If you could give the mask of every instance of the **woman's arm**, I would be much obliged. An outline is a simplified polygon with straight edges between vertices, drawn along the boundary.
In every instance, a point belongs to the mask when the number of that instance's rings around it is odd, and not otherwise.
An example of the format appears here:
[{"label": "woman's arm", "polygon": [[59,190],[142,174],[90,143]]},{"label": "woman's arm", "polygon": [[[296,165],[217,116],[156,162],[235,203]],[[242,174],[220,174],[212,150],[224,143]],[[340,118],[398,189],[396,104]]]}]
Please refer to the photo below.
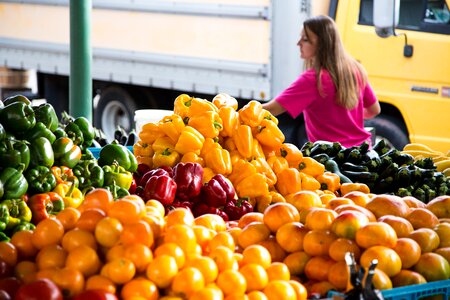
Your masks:
[{"label": "woman's arm", "polygon": [[268,110],[272,115],[276,116],[281,114],[285,112],[286,111],[283,106],[282,106],[274,99],[270,100],[272,101],[267,102],[262,105],[264,109]]},{"label": "woman's arm", "polygon": [[366,108],[364,108],[364,119],[369,119],[373,118],[379,114],[380,114],[381,110],[380,104],[377,100],[375,103],[370,106]]}]

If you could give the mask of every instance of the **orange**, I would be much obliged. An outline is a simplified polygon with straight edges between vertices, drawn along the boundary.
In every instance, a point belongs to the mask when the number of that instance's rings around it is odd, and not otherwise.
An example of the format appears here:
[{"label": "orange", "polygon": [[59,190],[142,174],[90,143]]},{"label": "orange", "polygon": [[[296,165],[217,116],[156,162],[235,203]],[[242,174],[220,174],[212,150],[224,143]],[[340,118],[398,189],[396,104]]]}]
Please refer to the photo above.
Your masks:
[{"label": "orange", "polygon": [[192,267],[197,269],[200,270],[203,276],[205,284],[211,283],[215,281],[218,275],[219,271],[218,267],[213,259],[207,256],[200,256],[202,255],[195,257],[187,261],[185,267]]},{"label": "orange", "polygon": [[378,246],[373,246],[366,249],[361,255],[360,259],[360,263],[362,267],[368,268],[373,260],[376,259],[378,260],[377,268],[381,270],[387,274],[390,277],[394,276],[399,273],[402,267],[402,262],[400,256],[392,249],[385,246],[381,246],[377,245]]},{"label": "orange", "polygon": [[228,231],[222,231],[215,234],[214,235],[211,239],[208,244],[208,250],[211,251],[219,246],[223,246],[228,248],[233,251],[235,250],[236,246],[236,244],[232,234]]},{"label": "orange", "polygon": [[296,300],[296,293],[294,289],[287,281],[279,280],[275,280],[269,282],[264,289],[263,292],[267,297],[268,300],[277,300],[281,299],[290,300]]},{"label": "orange", "polygon": [[326,256],[315,256],[310,259],[309,259],[305,266],[305,275],[306,275],[308,279],[312,280],[321,281],[327,281],[328,277],[329,271],[331,268],[335,263],[335,261],[330,258]]},{"label": "orange", "polygon": [[174,243],[178,245],[184,252],[186,256],[190,253],[195,252],[197,244],[195,234],[193,228],[187,225],[182,224],[178,224],[172,226],[166,230],[164,237],[164,242]]},{"label": "orange", "polygon": [[394,195],[383,194],[379,195],[375,195],[366,205],[366,208],[370,210],[375,215],[377,219],[382,216],[387,215],[392,215],[402,217],[406,217],[410,210],[409,206],[399,197]]},{"label": "orange", "polygon": [[331,231],[339,237],[350,239],[354,239],[357,231],[369,223],[369,220],[366,215],[358,211],[350,210],[340,211],[331,225]]},{"label": "orange", "polygon": [[124,284],[122,288],[120,293],[121,299],[126,300],[137,299],[142,298],[148,300],[155,300],[159,299],[159,291],[154,282],[147,279],[140,277],[142,278],[135,278]]},{"label": "orange", "polygon": [[89,231],[81,229],[73,229],[71,230],[66,232],[63,237],[61,244],[64,249],[64,250],[69,251],[68,252],[77,247],[83,245],[89,246],[95,250],[97,249],[97,245],[96,240],[93,233]]},{"label": "orange", "polygon": [[56,215],[56,218],[61,222],[63,226],[66,231],[70,230],[74,228],[81,214],[79,208],[70,207],[66,207]]},{"label": "orange", "polygon": [[395,276],[391,279],[393,287],[410,286],[408,285],[427,283],[426,279],[420,274],[417,272],[411,270],[407,270],[403,269]]},{"label": "orange", "polygon": [[66,297],[71,298],[76,295],[82,292],[84,288],[85,284],[85,278],[81,272],[75,269],[65,268],[60,269],[56,269],[53,276],[51,278],[60,289],[63,290]]},{"label": "orange", "polygon": [[202,249],[203,252],[205,253],[209,251],[208,245],[210,241],[216,234],[217,233],[213,230],[200,225],[193,225],[192,227],[194,231],[195,237],[196,235],[196,240],[198,244]]},{"label": "orange", "polygon": [[355,205],[355,204],[351,199],[343,197],[337,197],[335,198],[334,198],[329,201],[328,202],[325,207],[329,209],[336,210],[339,206],[346,205]]},{"label": "orange", "polygon": [[253,222],[263,222],[263,213],[257,212],[249,212],[241,217],[238,221],[238,227],[243,229],[244,227]]},{"label": "orange", "polygon": [[420,258],[418,262],[414,265],[413,270],[421,274],[428,282],[449,279],[450,275],[450,267],[449,263],[445,258],[438,254],[429,252],[431,253],[423,253]]},{"label": "orange", "polygon": [[325,298],[330,290],[337,290],[337,288],[328,281],[326,281],[314,282],[316,281],[312,282],[308,289],[310,293],[310,295],[318,295],[320,299],[321,298]]},{"label": "orange", "polygon": [[95,228],[98,222],[105,217],[106,217],[106,213],[102,210],[98,208],[87,208],[81,213],[79,218],[75,225],[75,229],[76,228],[87,230],[93,232],[95,231]]},{"label": "orange", "polygon": [[261,291],[256,290],[251,292],[250,292],[246,294],[248,300],[266,300],[269,298]]},{"label": "orange", "polygon": [[370,200],[371,199],[368,194],[365,193],[360,191],[352,191],[342,196],[345,198],[351,199],[356,205],[363,207],[367,206],[366,205]]},{"label": "orange", "polygon": [[222,246],[218,246],[211,251],[210,250],[209,257],[213,259],[216,264],[218,268],[219,272],[223,272],[223,271],[232,269],[236,269],[238,268],[236,258],[235,260],[234,252],[227,247]]},{"label": "orange", "polygon": [[173,279],[178,272],[178,268],[177,263],[175,258],[169,255],[165,254],[164,255],[160,255],[154,258],[148,265],[146,270],[146,274],[147,278],[154,282],[158,288],[165,288],[169,287]]},{"label": "orange", "polygon": [[110,217],[105,217],[98,222],[95,228],[94,233],[96,241],[102,246],[107,247],[111,247],[116,244],[119,240],[123,230],[123,226],[118,219]]},{"label": "orange", "polygon": [[219,288],[221,289],[225,296],[232,294],[237,294],[241,295],[245,294],[247,284],[244,276],[237,270],[228,269],[220,273],[219,274],[216,282]]},{"label": "orange", "polygon": [[205,287],[197,291],[188,298],[191,300],[223,300],[223,294],[221,290],[217,288],[211,287]]},{"label": "orange", "polygon": [[287,223],[293,222],[297,222],[301,219],[298,211],[296,207],[291,204],[286,202],[279,202],[269,206],[264,212],[263,222],[269,229],[271,232],[275,233],[278,229],[278,228]]},{"label": "orange", "polygon": [[433,251],[433,252],[442,256],[450,262],[450,247],[442,247],[444,248],[439,248]]},{"label": "orange", "polygon": [[300,211],[307,208],[314,207],[322,207],[322,202],[319,195],[315,192],[306,190],[302,190],[295,193],[291,194],[285,196],[286,202],[291,204],[295,206],[296,207],[298,211]]},{"label": "orange", "polygon": [[238,237],[238,245],[244,249],[249,246],[265,240],[269,237],[271,233],[269,227],[265,223],[259,222],[252,222],[243,228]]},{"label": "orange", "polygon": [[120,233],[119,242],[123,244],[141,243],[148,247],[152,247],[154,243],[154,238],[149,224],[143,220],[137,220],[132,223],[128,223],[124,224],[123,229]]},{"label": "orange", "polygon": [[289,280],[288,283],[293,287],[295,292],[296,292],[296,296],[297,300],[306,300],[307,298],[307,291],[304,285],[299,282],[295,280]]},{"label": "orange", "polygon": [[437,217],[429,210],[425,208],[412,208],[410,213],[406,216],[406,218],[412,225],[414,229],[423,228],[428,228],[432,229],[437,225],[439,224],[439,221]]},{"label": "orange", "polygon": [[100,270],[101,263],[96,251],[92,248],[86,245],[80,245],[68,252],[66,259],[65,266],[69,268],[78,270],[86,277],[96,274]]},{"label": "orange", "polygon": [[319,207],[307,207],[309,208],[304,208],[299,211],[300,215],[300,220],[299,222],[303,224],[307,223],[306,222],[306,218],[309,213],[314,210],[318,208]]},{"label": "orange", "polygon": [[421,255],[421,249],[419,244],[413,239],[404,237],[405,238],[399,238],[396,245],[393,249],[399,256],[402,262],[402,269],[408,269],[415,265],[419,259]]},{"label": "orange", "polygon": [[137,273],[141,273],[145,271],[148,265],[153,259],[153,253],[149,247],[141,243],[131,243],[124,245],[123,252],[123,257],[129,259],[134,263]]},{"label": "orange", "polygon": [[196,292],[204,288],[205,284],[204,278],[201,271],[195,268],[191,267],[186,267],[179,271],[175,276],[171,284],[171,289],[175,295],[185,297],[189,297]]},{"label": "orange", "polygon": [[14,276],[20,280],[25,283],[27,283],[35,279],[36,273],[38,272],[38,268],[36,263],[35,262],[23,260],[24,261],[20,261],[15,265],[14,270]]},{"label": "orange", "polygon": [[150,199],[145,202],[145,206],[149,207],[153,207],[156,208],[160,215],[160,216],[164,216],[165,214],[165,208],[163,204],[159,201],[154,199]]},{"label": "orange", "polygon": [[335,286],[339,290],[346,290],[349,279],[349,272],[348,267],[345,261],[339,261],[337,262],[336,262],[330,267],[328,275],[328,281]]},{"label": "orange", "polygon": [[440,248],[446,247],[450,247],[450,223],[440,223],[434,227],[433,230],[438,234],[440,242],[439,247]]},{"label": "orange", "polygon": [[258,245],[260,245],[267,249],[270,254],[271,257],[273,262],[281,262],[286,257],[287,253],[277,242],[275,237],[272,234],[270,237],[265,240],[258,243]]},{"label": "orange", "polygon": [[441,218],[450,218],[450,213],[448,209],[450,205],[450,196],[448,195],[443,195],[435,198],[426,204],[426,208],[430,210],[436,217]]},{"label": "orange", "polygon": [[32,236],[31,235],[31,240],[33,244],[37,249],[41,249],[47,245],[58,244],[60,243],[63,237],[64,233],[64,228],[61,222],[55,218],[49,218],[41,221],[37,224]]},{"label": "orange", "polygon": [[423,202],[412,196],[406,196],[401,199],[411,208],[425,208],[426,206],[427,205]]},{"label": "orange", "polygon": [[356,261],[360,261],[359,260],[361,253],[361,251],[359,247],[354,240],[343,238],[337,238],[337,239],[333,241],[330,245],[329,249],[328,254],[333,260],[338,261],[345,261],[345,254],[348,252],[353,253],[354,257]]},{"label": "orange", "polygon": [[398,238],[410,236],[408,235],[414,230],[413,226],[406,218],[390,215],[386,215],[379,218],[377,222],[383,222],[388,224],[393,228],[396,233]]},{"label": "orange", "polygon": [[363,248],[367,248],[378,245],[389,247],[391,248],[394,247],[397,241],[397,237],[396,233],[392,227],[386,223],[380,222],[370,222],[370,223],[361,228],[357,230],[355,236],[355,240],[359,246]]},{"label": "orange", "polygon": [[269,267],[272,262],[272,258],[269,251],[267,249],[260,245],[251,245],[246,248],[242,251],[243,257],[242,264],[244,265],[253,263],[256,264],[261,265],[265,270]]},{"label": "orange", "polygon": [[332,231],[310,230],[305,236],[303,242],[303,249],[307,254],[312,256],[327,255],[331,244],[337,237]]},{"label": "orange", "polygon": [[115,258],[103,265],[100,274],[107,277],[116,284],[123,284],[131,280],[135,276],[136,270],[134,265],[132,261],[128,259],[124,258]]},{"label": "orange", "polygon": [[127,199],[120,199],[115,201],[111,204],[107,214],[110,217],[116,218],[124,225],[136,222],[138,220],[145,215],[145,207],[142,207],[138,201],[131,200]]},{"label": "orange", "polygon": [[290,280],[290,274],[289,269],[286,264],[285,264],[281,262],[272,262],[266,269],[269,281],[277,280],[281,280],[286,281]]},{"label": "orange", "polygon": [[108,292],[114,294],[116,293],[116,287],[114,283],[108,278],[98,274],[97,274],[87,278],[86,283],[85,289],[88,290],[100,290]]},{"label": "orange", "polygon": [[416,241],[419,245],[421,249],[422,253],[431,252],[438,248],[440,243],[439,235],[433,230],[428,228],[419,228],[410,233],[408,237]]},{"label": "orange", "polygon": [[372,280],[373,285],[375,289],[382,290],[392,289],[393,285],[391,280],[389,276],[384,272],[381,270],[377,268],[375,269],[375,273]]},{"label": "orange", "polygon": [[149,214],[147,214],[141,218],[143,220],[149,224],[151,228],[155,239],[159,238],[163,231],[165,225],[165,221],[163,217],[161,216]]},{"label": "orange", "polygon": [[124,257],[125,247],[125,246],[121,244],[117,244],[112,247],[107,249],[106,252],[106,262],[112,261],[113,259],[118,258]]},{"label": "orange", "polygon": [[283,225],[278,229],[275,236],[277,242],[285,251],[290,252],[294,252],[303,250],[303,243],[304,237],[309,230],[300,222],[291,222]]},{"label": "orange", "polygon": [[316,208],[306,215],[305,225],[308,229],[313,230],[329,230],[331,227],[331,225],[334,220],[338,214],[334,211],[330,209],[326,208]]},{"label": "orange", "polygon": [[154,257],[157,257],[163,255],[168,255],[174,258],[175,258],[178,268],[179,269],[180,269],[184,266],[186,258],[182,248],[175,243],[164,243],[160,245],[154,250]]},{"label": "orange", "polygon": [[256,290],[261,290],[265,288],[268,282],[268,277],[267,273],[263,267],[257,264],[246,264],[239,269],[239,271],[244,277],[246,281],[246,285],[247,285],[246,291],[249,292]]},{"label": "orange", "polygon": [[32,240],[33,231],[29,230],[23,230],[17,232],[12,235],[10,242],[14,245],[17,250],[19,259],[24,259],[33,258],[39,250],[33,245]]},{"label": "orange", "polygon": [[326,206],[328,202],[332,199],[336,198],[337,196],[335,194],[331,193],[325,193],[321,195],[320,194],[320,199],[322,203],[322,204]]},{"label": "orange", "polygon": [[166,222],[166,227],[169,227],[176,224],[183,224],[191,226],[194,224],[194,217],[190,209],[179,207],[177,207],[169,211],[165,218]]},{"label": "orange", "polygon": [[105,212],[108,212],[110,206],[114,201],[113,195],[112,194],[109,190],[102,188],[97,188],[85,194],[84,199],[82,203],[78,208],[81,212],[87,209],[92,208],[96,208],[100,209]]},{"label": "orange", "polygon": [[305,266],[311,257],[311,256],[307,254],[303,251],[297,251],[287,255],[283,261],[289,269],[290,271],[291,276],[295,276],[302,275],[304,272]]},{"label": "orange", "polygon": [[222,217],[216,214],[204,214],[200,216],[199,216],[194,219],[194,224],[196,225],[200,225],[213,230],[217,232],[226,230],[227,226],[226,223]]},{"label": "orange", "polygon": [[377,220],[374,214],[369,210],[361,206],[352,204],[344,204],[335,208],[334,211],[339,214],[340,213],[343,211],[350,210],[352,210],[360,212],[367,216],[368,220],[372,222],[373,221],[377,221]]},{"label": "orange", "polygon": [[42,270],[52,268],[64,268],[67,255],[67,252],[59,245],[52,244],[54,245],[49,245],[42,248],[39,252],[36,257],[36,263],[39,270]]}]

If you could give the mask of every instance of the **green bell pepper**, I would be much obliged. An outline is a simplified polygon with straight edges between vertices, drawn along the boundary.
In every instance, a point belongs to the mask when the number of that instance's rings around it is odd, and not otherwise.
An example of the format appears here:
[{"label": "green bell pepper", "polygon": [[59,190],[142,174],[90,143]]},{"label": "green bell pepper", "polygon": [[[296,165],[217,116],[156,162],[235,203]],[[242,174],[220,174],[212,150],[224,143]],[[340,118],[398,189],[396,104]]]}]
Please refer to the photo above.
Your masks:
[{"label": "green bell pepper", "polygon": [[54,164],[55,158],[54,153],[51,142],[47,138],[43,137],[39,137],[35,139],[30,143],[30,167],[45,166],[51,168]]},{"label": "green bell pepper", "polygon": [[60,127],[56,128],[53,132],[55,135],[56,139],[60,138],[61,137],[67,137],[67,133],[65,132],[63,128]]},{"label": "green bell pepper", "polygon": [[104,170],[100,167],[96,161],[88,160],[80,161],[73,169],[74,175],[78,178],[79,182],[79,189],[84,190],[90,187],[102,187],[104,183]]},{"label": "green bell pepper", "polygon": [[83,144],[84,147],[90,147],[95,137],[95,132],[94,128],[91,123],[88,119],[82,116],[77,118],[73,121],[74,125],[75,123],[81,131],[82,132],[84,141]]},{"label": "green bell pepper", "polygon": [[38,122],[42,122],[49,130],[53,132],[57,129],[59,124],[59,120],[55,110],[53,106],[49,103],[45,103],[38,106],[33,107],[33,109],[35,113],[36,121]]},{"label": "green bell pepper", "polygon": [[2,124],[0,122],[0,141],[3,141],[6,137],[6,135],[7,137],[6,132]]},{"label": "green bell pepper", "polygon": [[8,97],[4,101],[3,99],[3,104],[6,106],[10,104],[18,102],[22,102],[30,106],[31,102],[26,96],[19,94]]},{"label": "green bell pepper", "polygon": [[55,160],[55,164],[61,166],[66,166],[70,168],[74,168],[79,161],[80,161],[82,153],[80,147],[73,142],[69,137],[61,137],[56,139],[52,146],[54,154]]},{"label": "green bell pepper", "polygon": [[5,234],[4,232],[0,232],[0,242],[10,242],[10,237]]},{"label": "green bell pepper", "polygon": [[1,202],[0,205],[4,204],[7,206],[10,217],[9,222],[5,228],[9,230],[13,228],[21,223],[26,222],[31,222],[32,217],[32,213],[30,209],[25,201],[21,199],[9,199]]},{"label": "green bell pepper", "polygon": [[0,174],[0,181],[3,183],[4,191],[3,199],[8,199],[19,198],[26,194],[28,187],[28,183],[26,179],[23,174],[24,169],[24,165],[20,164],[17,169],[9,167],[2,170]]},{"label": "green bell pepper", "polygon": [[2,123],[6,130],[15,133],[26,131],[30,129],[35,126],[36,120],[34,112],[31,106],[26,104],[23,102],[14,102],[4,107],[0,112],[0,122]]},{"label": "green bell pepper", "polygon": [[51,169],[46,166],[37,166],[37,167],[29,169],[25,172],[25,177],[29,185],[28,194],[33,195],[39,193],[46,193],[52,190],[57,185],[56,179]]},{"label": "green bell pepper", "polygon": [[128,171],[117,163],[118,162],[112,162],[114,163],[110,165],[106,165],[102,167],[104,172],[104,185],[107,186],[111,185],[114,183],[119,186],[125,188],[127,191],[130,187],[133,179],[133,177],[132,173]]},{"label": "green bell pepper", "polygon": [[65,126],[64,130],[69,138],[77,145],[82,145],[84,141],[83,133],[82,132],[80,128],[74,122],[70,122]]},{"label": "green bell pepper", "polygon": [[39,137],[43,137],[47,138],[52,144],[56,139],[55,135],[51,130],[47,128],[45,124],[41,122],[37,122],[35,126],[29,130],[21,134],[21,138],[27,140],[31,142],[35,139]]},{"label": "green bell pepper", "polygon": [[13,234],[19,231],[25,230],[29,230],[31,231],[35,229],[36,227],[33,223],[29,222],[20,222],[20,223],[12,228],[11,233],[12,231],[11,235],[15,235]]},{"label": "green bell pepper", "polygon": [[126,170],[134,173],[137,169],[137,160],[133,153],[125,146],[114,142],[104,146],[100,151],[98,161],[100,166],[111,165],[115,161]]},{"label": "green bell pepper", "polygon": [[6,139],[0,142],[0,167],[9,167],[16,168],[20,164],[24,164],[24,171],[28,168],[30,161],[30,150],[27,141],[11,139]]},{"label": "green bell pepper", "polygon": [[0,204],[0,231],[4,231],[9,223],[10,217],[9,211],[8,207],[4,204]]}]

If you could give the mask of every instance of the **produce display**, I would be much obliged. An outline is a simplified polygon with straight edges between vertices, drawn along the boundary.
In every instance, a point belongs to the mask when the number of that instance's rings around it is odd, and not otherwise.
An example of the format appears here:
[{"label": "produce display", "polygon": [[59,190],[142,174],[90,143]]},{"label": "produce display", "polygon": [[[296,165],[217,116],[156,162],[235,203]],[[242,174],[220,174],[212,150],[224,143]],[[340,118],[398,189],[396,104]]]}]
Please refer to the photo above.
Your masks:
[{"label": "produce display", "polygon": [[[299,146],[287,143],[276,119],[255,100],[238,109],[237,100],[226,94],[219,94],[210,101],[183,94],[175,99],[173,114],[143,126],[138,135],[117,130],[114,142],[106,143],[103,136],[83,117],[74,118],[65,113],[59,120],[51,104],[33,106],[25,96],[17,95],[4,100],[0,108],[0,295],[7,299],[62,299],[306,299],[314,296],[325,297],[330,290],[345,292],[351,289],[346,254],[352,253],[358,267],[366,269],[377,259],[372,286],[381,290],[450,279],[450,201],[449,156],[418,144],[409,144],[403,149],[391,149],[381,140],[372,147],[365,143],[348,149],[337,143],[320,141]],[[97,144],[102,146],[95,156],[90,149]]]}]

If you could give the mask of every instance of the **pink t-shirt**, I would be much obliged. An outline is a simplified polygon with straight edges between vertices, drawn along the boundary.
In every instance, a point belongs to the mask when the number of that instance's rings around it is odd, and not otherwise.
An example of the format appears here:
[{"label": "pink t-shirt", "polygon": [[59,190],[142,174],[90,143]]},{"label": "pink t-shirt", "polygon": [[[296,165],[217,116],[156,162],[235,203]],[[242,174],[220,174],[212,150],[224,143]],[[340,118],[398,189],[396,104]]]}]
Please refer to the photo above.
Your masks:
[{"label": "pink t-shirt", "polygon": [[302,112],[304,115],[307,136],[309,140],[313,142],[319,140],[339,142],[345,147],[358,146],[365,141],[370,142],[370,133],[364,129],[364,125],[363,108],[368,107],[376,102],[376,98],[372,89],[368,83],[360,92],[359,102],[354,109],[349,110],[335,103],[336,89],[329,73],[325,69],[321,73],[321,79],[324,98],[321,96],[317,87],[315,73],[314,69],[309,69],[298,77],[289,87],[276,97],[276,101],[294,118],[298,117]]}]

